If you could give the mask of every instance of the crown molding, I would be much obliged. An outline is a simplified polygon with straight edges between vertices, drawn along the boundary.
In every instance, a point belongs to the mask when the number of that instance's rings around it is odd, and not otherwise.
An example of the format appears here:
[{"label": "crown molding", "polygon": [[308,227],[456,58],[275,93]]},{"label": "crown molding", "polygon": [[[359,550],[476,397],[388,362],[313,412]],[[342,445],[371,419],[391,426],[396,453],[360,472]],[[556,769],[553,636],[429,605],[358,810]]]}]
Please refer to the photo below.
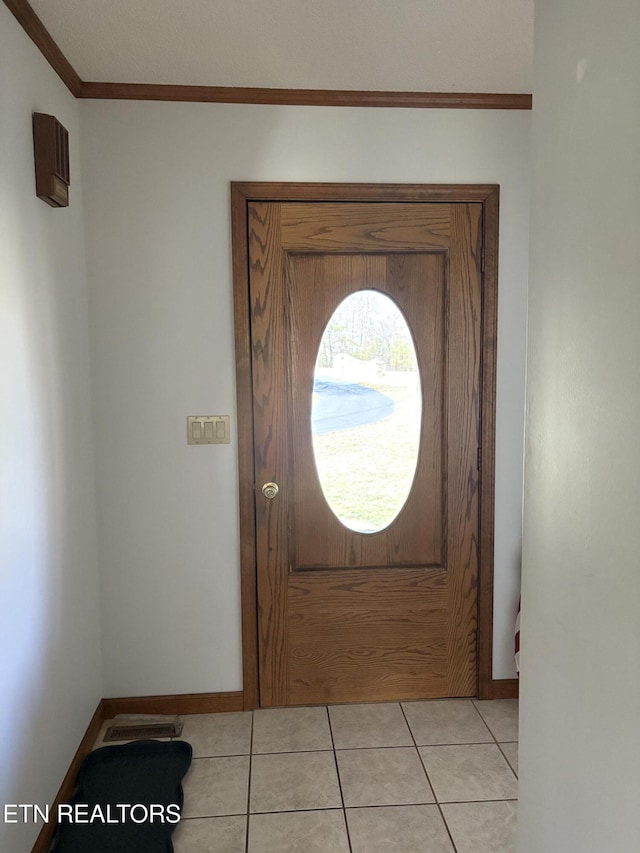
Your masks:
[{"label": "crown molding", "polygon": [[531,110],[532,96],[527,94],[418,92],[273,88],[189,86],[179,85],[84,82],[79,93],[79,98],[133,100],[176,101],[185,102],[353,107],[472,109]]},{"label": "crown molding", "polygon": [[42,54],[75,97],[79,97],[80,92],[83,84],[81,79],[55,42],[38,16],[26,0],[4,0],[6,5],[38,48]]},{"label": "crown molding", "polygon": [[532,94],[508,93],[459,93],[267,88],[253,87],[222,87],[182,85],[95,82],[84,82],[61,51],[27,0],[3,0],[6,5],[70,91],[76,98],[93,99],[172,101],[211,103],[294,105],[346,107],[378,107],[393,108],[530,110],[532,106]]}]

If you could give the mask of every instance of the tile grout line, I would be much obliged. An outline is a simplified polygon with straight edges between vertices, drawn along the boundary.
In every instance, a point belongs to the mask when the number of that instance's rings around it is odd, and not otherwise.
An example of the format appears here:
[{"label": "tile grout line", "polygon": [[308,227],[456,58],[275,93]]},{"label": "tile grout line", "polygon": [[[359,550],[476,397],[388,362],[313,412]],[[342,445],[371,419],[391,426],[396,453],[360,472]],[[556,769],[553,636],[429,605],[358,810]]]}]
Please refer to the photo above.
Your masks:
[{"label": "tile grout line", "polygon": [[255,712],[253,709],[251,715],[250,749],[249,750],[249,770],[247,796],[246,822],[245,843],[245,853],[248,853],[249,847],[250,814],[251,779],[252,775],[252,768],[253,748],[254,734]]},{"label": "tile grout line", "polygon": [[[429,775],[426,764],[408,719],[403,703],[397,702],[399,706],[413,746],[417,753],[426,778],[452,847],[451,853],[457,853],[458,849],[454,841],[442,807],[468,804],[509,803],[517,803],[517,796],[485,799],[439,801]],[[353,849],[346,812],[346,805],[337,756],[338,751],[362,751],[382,749],[396,749],[397,746],[358,747],[336,748],[329,706],[325,705],[331,741],[329,749],[278,751],[264,755],[294,755],[301,752],[311,753],[333,751],[334,763],[340,794],[341,806],[325,808],[321,811],[342,811],[349,853],[353,853]],[[244,853],[249,853],[251,812],[250,803],[252,780],[252,763],[255,745],[255,714],[251,711],[249,753],[234,753],[230,755],[199,756],[193,759],[194,763],[202,759],[248,758],[247,798],[245,811],[235,813],[238,819],[243,816],[246,818]],[[518,776],[502,748],[502,744],[492,730],[473,700],[473,706],[492,740],[483,743],[490,745],[495,744],[517,781]],[[277,812],[256,812],[256,814],[293,813],[317,811],[317,807],[306,809],[282,809]],[[427,744],[426,747],[467,746],[479,745],[477,741],[466,743],[453,743]],[[233,817],[233,815],[215,815],[194,815],[182,820],[214,819],[220,817]],[[367,808],[385,808],[385,803],[377,806],[350,806],[355,810]],[[509,740],[503,742],[517,745],[518,741]],[[412,805],[408,803],[399,805]]]},{"label": "tile grout line", "polygon": [[[491,734],[491,736],[496,743],[500,742],[487,722],[484,718],[479,708],[477,707],[476,702],[481,701],[473,697],[471,699],[474,708]],[[502,742],[519,742],[519,738],[514,741],[512,740],[505,740]],[[509,700],[481,700],[484,701],[511,701]]]},{"label": "tile grout line", "polygon": [[337,759],[337,754],[329,710],[329,705],[325,706],[331,739],[335,765],[342,806],[343,817],[349,853],[353,853],[352,848],[346,812],[344,797],[341,780]]},{"label": "tile grout line", "polygon": [[[412,802],[389,804],[378,804],[356,805],[349,806],[349,810],[384,809],[402,809],[412,807],[433,806],[438,804],[437,800],[435,803]],[[341,806],[323,807],[319,807],[315,806],[295,809],[280,808],[275,811],[263,811],[252,813],[254,815],[279,814],[297,814],[305,812],[330,811],[345,811]],[[474,804],[509,802],[517,802],[516,798],[501,798],[503,799],[473,800],[451,800],[443,801],[441,805],[465,805],[469,803]],[[219,817],[245,816],[243,812],[237,814],[213,815],[207,815],[201,817],[209,819]],[[202,819],[200,816],[196,817],[195,816],[184,820]]]},{"label": "tile grout line", "polygon": [[491,729],[478,708],[475,703],[474,697],[471,697],[471,704],[480,719],[490,735],[494,742],[496,739]]},{"label": "tile grout line", "polygon": [[518,775],[513,767],[510,762],[502,748],[501,743],[496,740],[496,744],[507,764],[517,780],[519,779]]},{"label": "tile grout line", "polygon": [[[518,775],[515,771],[501,747],[500,743],[477,707],[474,700],[472,698],[472,705],[482,720],[493,739],[493,741],[498,748],[500,752],[514,776],[519,781]],[[519,747],[519,740],[515,741]]]},{"label": "tile grout line", "polygon": [[217,818],[238,817],[246,817],[246,812],[230,812],[232,813],[214,814],[193,815],[180,818],[180,823],[189,821],[202,820],[216,820]]},{"label": "tile grout line", "polygon": [[[480,745],[483,743],[491,745],[492,741],[479,741],[472,740],[468,741],[453,743],[449,742],[422,744],[419,746],[428,747],[455,746],[463,746]],[[412,744],[397,744],[392,746],[357,747],[345,747],[339,748],[335,751],[360,751],[388,749],[395,749],[407,747],[411,747]]]},{"label": "tile grout line", "polygon": [[[350,806],[349,809],[354,811],[372,809],[400,809],[416,807],[439,805],[438,801],[434,803],[414,802],[394,804],[379,804],[357,805]],[[318,808],[317,806],[308,808],[292,809],[281,808],[276,811],[254,812],[252,816],[279,814],[298,814],[312,812],[339,811],[343,812],[347,809],[339,806]],[[452,800],[443,801],[440,805],[457,805],[499,803],[517,803],[517,798],[505,798],[494,799]],[[246,812],[196,815],[181,818],[181,823],[200,820],[215,820],[219,818],[236,817],[247,817]]]},{"label": "tile grout line", "polygon": [[[499,747],[504,743],[519,743],[515,741],[497,741],[492,734],[492,741],[482,741],[472,740],[455,742],[445,741],[437,743],[420,744],[419,746],[427,748],[436,747],[492,745],[496,742]],[[303,749],[277,750],[266,752],[254,752],[254,756],[308,753],[331,752],[332,748],[323,748],[311,749],[305,748]],[[412,744],[389,746],[378,746],[370,747],[354,746],[335,748],[335,752],[358,751],[364,752],[375,750],[390,750],[412,746]],[[240,758],[248,756],[247,752],[193,756],[193,761],[209,760],[213,758]]]},{"label": "tile grout line", "polygon": [[201,755],[193,757],[191,761],[197,761],[217,759],[230,758],[243,758],[248,757],[250,753],[246,752],[240,752],[238,753],[228,753],[209,755]]},{"label": "tile grout line", "polygon": [[405,712],[402,702],[398,702],[399,705],[416,750],[420,762],[423,768],[427,781],[432,793],[442,821],[452,846],[454,853],[457,853],[457,849],[447,822],[436,794],[435,789],[431,782],[425,763],[419,749],[414,735]]},{"label": "tile grout line", "polygon": [[252,816],[279,814],[297,814],[314,812],[326,812],[330,811],[334,812],[343,811],[345,810],[340,806],[323,807],[313,806],[314,807],[296,808],[280,808],[275,811],[263,811],[253,812]]},{"label": "tile grout line", "polygon": [[451,800],[443,801],[441,805],[462,805],[473,804],[496,803],[502,803],[507,802],[516,803],[518,802],[517,798],[503,798],[497,799],[493,798],[489,799],[457,800]]},{"label": "tile grout line", "polygon": [[[496,744],[500,746],[508,744],[517,744],[517,741],[493,741],[481,741],[449,742],[421,744],[417,745],[422,748],[436,748],[470,746],[490,746]],[[334,751],[330,748],[323,749],[299,749],[281,750],[273,752],[259,752],[253,753],[255,757],[278,755],[313,754]],[[384,750],[392,750],[406,748],[411,748],[414,743],[391,746],[359,747],[344,747],[336,748],[334,752],[362,752]],[[246,758],[250,753],[243,752],[209,756],[205,755],[192,757],[193,762],[216,759],[231,758]]]}]

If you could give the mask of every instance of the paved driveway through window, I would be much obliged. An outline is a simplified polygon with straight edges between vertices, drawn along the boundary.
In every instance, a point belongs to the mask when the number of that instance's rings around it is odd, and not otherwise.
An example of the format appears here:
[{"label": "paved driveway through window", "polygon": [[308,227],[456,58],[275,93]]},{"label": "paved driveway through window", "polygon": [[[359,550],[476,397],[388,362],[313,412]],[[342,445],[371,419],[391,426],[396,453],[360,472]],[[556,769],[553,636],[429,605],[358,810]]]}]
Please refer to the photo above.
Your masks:
[{"label": "paved driveway through window", "polygon": [[367,386],[326,377],[317,377],[314,382],[314,400],[312,408],[312,433],[320,435],[376,422],[393,414],[395,405],[391,398]]}]

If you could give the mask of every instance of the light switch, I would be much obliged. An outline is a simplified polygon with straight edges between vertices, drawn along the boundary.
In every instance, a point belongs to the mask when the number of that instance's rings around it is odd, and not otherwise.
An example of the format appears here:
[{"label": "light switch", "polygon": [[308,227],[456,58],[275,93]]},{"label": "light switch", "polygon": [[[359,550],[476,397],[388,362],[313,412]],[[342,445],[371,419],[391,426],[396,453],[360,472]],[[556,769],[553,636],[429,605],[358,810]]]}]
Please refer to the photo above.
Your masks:
[{"label": "light switch", "polygon": [[222,415],[216,416],[188,416],[187,421],[187,428],[188,444],[217,444],[230,443],[230,416]]}]

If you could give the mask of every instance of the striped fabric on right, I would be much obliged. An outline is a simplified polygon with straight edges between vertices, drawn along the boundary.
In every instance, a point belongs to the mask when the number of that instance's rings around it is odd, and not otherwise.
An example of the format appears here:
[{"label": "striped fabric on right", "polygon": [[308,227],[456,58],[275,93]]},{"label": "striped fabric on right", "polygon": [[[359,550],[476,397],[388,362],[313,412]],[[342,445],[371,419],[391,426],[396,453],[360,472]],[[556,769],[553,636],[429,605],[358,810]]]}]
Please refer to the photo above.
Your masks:
[{"label": "striped fabric on right", "polygon": [[519,599],[518,607],[515,625],[515,661],[516,671],[519,678],[520,672],[520,616],[521,600]]}]

